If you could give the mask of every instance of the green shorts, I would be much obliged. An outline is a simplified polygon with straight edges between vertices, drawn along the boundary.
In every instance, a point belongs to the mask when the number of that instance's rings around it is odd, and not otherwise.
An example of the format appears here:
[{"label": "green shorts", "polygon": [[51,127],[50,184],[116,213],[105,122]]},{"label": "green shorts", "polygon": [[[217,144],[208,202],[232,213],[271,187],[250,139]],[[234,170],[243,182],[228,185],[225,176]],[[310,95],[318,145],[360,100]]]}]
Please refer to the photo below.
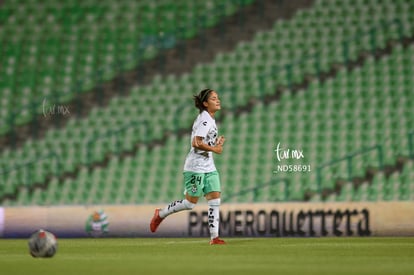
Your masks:
[{"label": "green shorts", "polygon": [[205,195],[211,192],[221,192],[221,187],[219,175],[220,174],[217,171],[206,173],[184,172],[184,179],[185,187],[184,194],[188,194],[189,196],[196,197],[200,197]]}]

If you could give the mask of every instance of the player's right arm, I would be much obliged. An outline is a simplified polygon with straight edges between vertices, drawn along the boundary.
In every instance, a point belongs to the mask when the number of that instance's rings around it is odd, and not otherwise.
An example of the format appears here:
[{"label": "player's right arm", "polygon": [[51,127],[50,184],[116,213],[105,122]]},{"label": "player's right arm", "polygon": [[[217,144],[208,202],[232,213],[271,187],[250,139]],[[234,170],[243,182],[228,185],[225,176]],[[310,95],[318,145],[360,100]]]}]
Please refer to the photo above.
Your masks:
[{"label": "player's right arm", "polygon": [[203,137],[199,136],[195,136],[193,139],[192,144],[193,147],[197,149],[205,151],[209,151],[213,152],[217,154],[221,154],[223,150],[223,145],[225,141],[225,138],[222,136],[219,137],[216,142],[216,145],[212,146],[207,144],[203,142]]}]

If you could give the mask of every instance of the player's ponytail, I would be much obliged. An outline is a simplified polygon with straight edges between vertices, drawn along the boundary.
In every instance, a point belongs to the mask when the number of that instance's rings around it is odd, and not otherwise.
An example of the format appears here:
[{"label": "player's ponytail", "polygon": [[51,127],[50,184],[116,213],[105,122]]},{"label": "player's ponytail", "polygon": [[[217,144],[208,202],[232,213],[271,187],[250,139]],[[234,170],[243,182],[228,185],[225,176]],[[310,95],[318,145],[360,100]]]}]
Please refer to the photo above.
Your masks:
[{"label": "player's ponytail", "polygon": [[209,94],[214,90],[208,89],[203,89],[199,94],[194,96],[195,107],[200,110],[199,111],[200,113],[205,110],[206,110],[206,108],[203,103],[203,102],[207,102]]}]

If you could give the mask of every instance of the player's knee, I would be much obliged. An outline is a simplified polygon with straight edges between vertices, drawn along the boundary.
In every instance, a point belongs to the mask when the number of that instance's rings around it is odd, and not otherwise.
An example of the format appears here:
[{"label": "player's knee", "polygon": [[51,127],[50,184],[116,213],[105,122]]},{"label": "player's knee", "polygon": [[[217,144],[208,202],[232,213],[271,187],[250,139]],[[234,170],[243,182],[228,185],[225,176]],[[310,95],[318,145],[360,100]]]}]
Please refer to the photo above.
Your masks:
[{"label": "player's knee", "polygon": [[185,199],[183,202],[186,208],[186,209],[191,210],[195,207],[195,203],[193,203]]}]

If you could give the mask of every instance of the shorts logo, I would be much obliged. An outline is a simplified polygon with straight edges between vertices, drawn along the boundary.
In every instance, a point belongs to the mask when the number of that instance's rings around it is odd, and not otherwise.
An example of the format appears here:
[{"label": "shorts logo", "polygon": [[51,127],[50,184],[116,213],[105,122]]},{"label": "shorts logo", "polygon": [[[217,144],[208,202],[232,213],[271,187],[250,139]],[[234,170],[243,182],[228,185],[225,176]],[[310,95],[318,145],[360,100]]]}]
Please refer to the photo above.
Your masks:
[{"label": "shorts logo", "polygon": [[197,192],[197,188],[196,184],[193,184],[191,188],[192,193],[196,193]]}]

